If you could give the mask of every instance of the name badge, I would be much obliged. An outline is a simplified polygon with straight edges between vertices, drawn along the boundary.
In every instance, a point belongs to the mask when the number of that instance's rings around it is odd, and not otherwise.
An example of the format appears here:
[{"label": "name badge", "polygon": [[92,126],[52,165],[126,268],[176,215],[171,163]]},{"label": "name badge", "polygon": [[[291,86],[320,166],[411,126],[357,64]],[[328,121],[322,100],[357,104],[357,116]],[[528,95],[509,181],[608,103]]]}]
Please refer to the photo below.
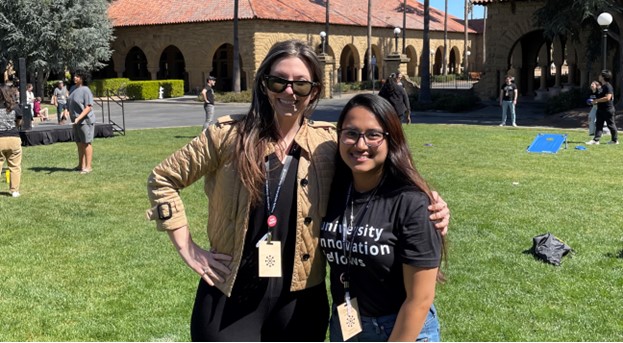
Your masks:
[{"label": "name badge", "polygon": [[361,332],[362,328],[358,306],[356,298],[352,298],[350,302],[350,306],[346,303],[341,304],[337,308],[339,321],[341,329],[343,340],[346,341]]},{"label": "name badge", "polygon": [[281,246],[280,241],[273,241],[269,243],[266,241],[258,241],[259,257],[258,265],[259,269],[259,277],[282,277],[281,256]]}]

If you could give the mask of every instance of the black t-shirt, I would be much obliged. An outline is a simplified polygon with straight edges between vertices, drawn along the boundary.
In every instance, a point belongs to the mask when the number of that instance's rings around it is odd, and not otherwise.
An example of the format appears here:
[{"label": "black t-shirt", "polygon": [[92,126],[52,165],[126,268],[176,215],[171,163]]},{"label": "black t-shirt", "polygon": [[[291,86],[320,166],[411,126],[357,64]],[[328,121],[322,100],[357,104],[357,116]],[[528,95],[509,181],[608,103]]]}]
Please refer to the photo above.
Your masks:
[{"label": "black t-shirt", "polygon": [[[295,146],[291,150],[292,159],[279,194],[274,214],[278,219],[273,232],[273,240],[281,242],[282,253],[281,257],[282,263],[282,277],[260,278],[258,274],[258,249],[255,244],[268,232],[267,219],[269,214],[266,204],[266,197],[263,193],[263,201],[251,210],[248,229],[245,239],[243,254],[233,293],[243,297],[245,292],[266,292],[267,296],[278,296],[285,291],[289,291],[294,265],[294,252],[296,240],[296,211],[297,173],[300,155],[300,148]],[[271,207],[275,196],[283,166],[275,154],[270,154],[268,158],[270,167],[269,174],[269,184]]]},{"label": "black t-shirt", "polygon": [[614,106],[613,102],[614,98],[614,93],[612,85],[607,82],[602,85],[602,86],[600,90],[597,95],[597,98],[602,98],[606,96],[607,94],[611,94],[612,95],[612,99],[610,101],[606,102],[600,102],[596,105],[598,105],[598,110],[613,111],[614,111]]},{"label": "black t-shirt", "polygon": [[[349,269],[351,297],[357,297],[361,313],[365,316],[379,316],[397,313],[406,297],[402,268],[403,264],[425,268],[435,268],[439,266],[441,253],[441,237],[430,220],[428,208],[429,200],[425,193],[412,186],[401,185],[396,182],[385,181],[371,199],[369,208],[364,210],[372,192],[362,194],[353,191],[352,204],[354,216],[353,223],[355,236],[348,232],[347,239],[348,243],[344,244],[342,233],[343,222],[350,227],[351,202],[347,202],[348,192],[333,192],[328,208],[328,214],[323,220],[320,235],[320,246],[330,265],[331,291],[334,303],[339,304],[344,303],[344,289],[339,277]],[[345,256],[344,246],[351,247],[350,266],[347,264],[348,252]]]},{"label": "black t-shirt", "polygon": [[514,92],[518,89],[515,83],[512,83],[508,84],[504,83],[501,87],[501,88],[503,95],[503,101],[513,101],[515,98]]}]

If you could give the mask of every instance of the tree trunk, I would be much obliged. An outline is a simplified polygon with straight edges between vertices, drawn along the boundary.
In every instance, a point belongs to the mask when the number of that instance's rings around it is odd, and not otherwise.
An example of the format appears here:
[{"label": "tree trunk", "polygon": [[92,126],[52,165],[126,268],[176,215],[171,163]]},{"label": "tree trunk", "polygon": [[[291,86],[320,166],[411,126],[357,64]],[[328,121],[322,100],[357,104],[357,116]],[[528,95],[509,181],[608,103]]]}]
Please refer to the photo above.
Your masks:
[{"label": "tree trunk", "polygon": [[445,5],[444,26],[444,37],[443,54],[442,69],[443,75],[448,75],[447,64],[448,66],[447,59],[447,49],[448,31],[447,27],[448,15],[448,0],[445,0]]},{"label": "tree trunk", "polygon": [[239,49],[238,26],[238,18],[239,0],[234,0],[234,4],[233,33],[234,37],[233,38],[233,60],[232,83],[232,90],[236,93],[240,93],[241,89],[240,80],[241,70],[240,72]]},{"label": "tree trunk", "polygon": [[420,92],[418,101],[422,104],[428,104],[432,102],[431,95],[431,81],[430,70],[430,38],[429,34],[430,16],[430,4],[429,0],[424,0],[424,25],[423,38],[422,61],[422,75],[420,87]]}]

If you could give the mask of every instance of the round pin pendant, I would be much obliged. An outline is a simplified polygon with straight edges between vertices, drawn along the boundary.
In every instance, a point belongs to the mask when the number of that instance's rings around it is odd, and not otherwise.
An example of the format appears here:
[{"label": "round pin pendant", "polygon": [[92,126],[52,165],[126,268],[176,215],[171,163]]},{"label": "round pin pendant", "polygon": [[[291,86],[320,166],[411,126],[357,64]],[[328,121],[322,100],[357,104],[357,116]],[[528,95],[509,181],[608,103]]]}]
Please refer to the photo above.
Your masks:
[{"label": "round pin pendant", "polygon": [[277,217],[274,215],[270,215],[267,220],[267,223],[270,228],[275,227],[277,224]]}]

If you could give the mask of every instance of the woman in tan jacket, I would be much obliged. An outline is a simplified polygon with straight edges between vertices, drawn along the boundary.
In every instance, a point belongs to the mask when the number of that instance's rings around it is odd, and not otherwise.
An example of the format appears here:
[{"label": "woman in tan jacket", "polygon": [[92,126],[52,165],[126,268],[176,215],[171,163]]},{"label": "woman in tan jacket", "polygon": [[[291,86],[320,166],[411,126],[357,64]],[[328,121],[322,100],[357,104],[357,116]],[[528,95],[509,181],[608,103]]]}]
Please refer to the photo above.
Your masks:
[{"label": "woman in tan jacket", "polygon": [[[290,40],[274,44],[257,70],[251,108],[246,116],[220,119],[187,145],[169,157],[154,169],[148,180],[148,191],[152,207],[147,213],[150,218],[156,220],[158,229],[167,231],[179,254],[189,267],[201,276],[191,320],[191,337],[193,341],[324,341],[326,333],[329,311],[325,282],[325,260],[319,250],[318,241],[320,224],[325,213],[333,174],[336,148],[336,133],[333,124],[311,121],[309,117],[317,104],[323,86],[321,65],[312,49],[301,41]],[[179,191],[204,176],[204,189],[209,200],[208,235],[211,250],[204,250],[192,240]],[[449,212],[442,201],[433,208],[440,227],[447,227]]]}]

